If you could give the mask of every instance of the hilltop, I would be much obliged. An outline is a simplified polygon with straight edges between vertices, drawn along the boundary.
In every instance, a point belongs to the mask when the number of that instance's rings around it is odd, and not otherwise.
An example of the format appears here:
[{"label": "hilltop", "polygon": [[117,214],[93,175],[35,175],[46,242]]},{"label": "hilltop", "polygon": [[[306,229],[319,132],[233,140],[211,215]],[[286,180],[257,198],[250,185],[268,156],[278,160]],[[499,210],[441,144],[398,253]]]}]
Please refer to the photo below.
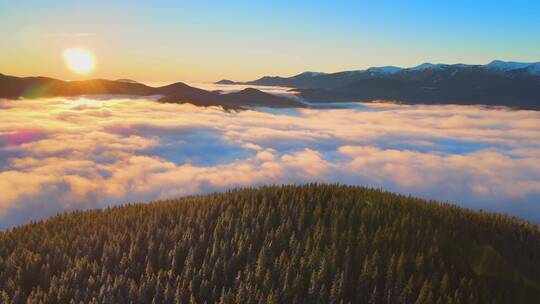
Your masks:
[{"label": "hilltop", "polygon": [[0,233],[0,303],[215,303],[538,303],[540,299],[540,232],[538,227],[510,217],[466,210],[446,204],[441,204],[367,188],[352,186],[310,184],[302,186],[279,186],[234,190],[223,193],[65,214]]}]

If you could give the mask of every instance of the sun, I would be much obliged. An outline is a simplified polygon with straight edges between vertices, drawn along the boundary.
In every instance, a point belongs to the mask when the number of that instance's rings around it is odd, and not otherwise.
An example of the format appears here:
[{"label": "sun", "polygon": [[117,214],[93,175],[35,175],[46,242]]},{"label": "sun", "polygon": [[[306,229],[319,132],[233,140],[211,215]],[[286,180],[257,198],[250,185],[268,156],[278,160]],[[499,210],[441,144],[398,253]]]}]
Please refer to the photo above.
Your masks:
[{"label": "sun", "polygon": [[80,48],[72,48],[64,50],[63,55],[64,59],[69,69],[76,73],[82,74],[86,74],[90,72],[95,68],[96,64],[94,55],[90,51],[86,49]]}]

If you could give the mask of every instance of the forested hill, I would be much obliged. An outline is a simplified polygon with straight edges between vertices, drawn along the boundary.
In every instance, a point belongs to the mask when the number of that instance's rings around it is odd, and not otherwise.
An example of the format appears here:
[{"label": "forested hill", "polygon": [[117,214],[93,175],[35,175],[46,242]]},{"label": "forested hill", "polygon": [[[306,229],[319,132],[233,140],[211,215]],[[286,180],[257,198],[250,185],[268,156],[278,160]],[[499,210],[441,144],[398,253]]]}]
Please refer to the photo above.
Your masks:
[{"label": "forested hill", "polygon": [[372,303],[540,303],[540,232],[538,227],[510,217],[474,212],[451,206],[360,187],[312,184],[303,186],[288,186],[238,190],[218,194],[60,215],[45,221],[23,226],[0,234],[0,303]]}]

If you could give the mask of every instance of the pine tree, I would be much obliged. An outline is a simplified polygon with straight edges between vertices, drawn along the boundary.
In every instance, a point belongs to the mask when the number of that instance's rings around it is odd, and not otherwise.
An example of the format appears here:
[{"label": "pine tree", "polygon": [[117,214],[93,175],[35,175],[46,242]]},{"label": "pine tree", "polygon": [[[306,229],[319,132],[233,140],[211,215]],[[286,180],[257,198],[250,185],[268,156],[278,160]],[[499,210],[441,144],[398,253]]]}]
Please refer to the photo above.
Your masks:
[{"label": "pine tree", "polygon": [[427,279],[423,284],[421,289],[418,295],[417,299],[415,303],[418,304],[431,304],[433,301],[433,295],[432,291],[431,284]]}]

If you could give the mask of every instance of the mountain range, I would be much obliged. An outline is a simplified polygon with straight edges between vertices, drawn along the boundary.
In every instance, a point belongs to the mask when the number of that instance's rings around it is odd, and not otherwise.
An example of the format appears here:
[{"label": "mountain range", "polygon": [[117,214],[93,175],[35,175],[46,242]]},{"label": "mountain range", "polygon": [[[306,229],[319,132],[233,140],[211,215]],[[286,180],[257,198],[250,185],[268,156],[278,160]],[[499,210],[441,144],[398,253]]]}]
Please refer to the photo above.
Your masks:
[{"label": "mountain range", "polygon": [[161,95],[159,101],[173,103],[189,103],[200,106],[221,106],[229,109],[250,106],[283,107],[304,107],[303,104],[290,98],[270,94],[251,88],[232,93],[223,94],[219,92],[209,91],[193,87],[181,82],[159,87],[152,87],[127,79],[114,80],[97,79],[78,81],[67,81],[44,77],[17,77],[0,74],[0,98],[28,98],[90,95],[95,94],[115,94],[144,96]]},{"label": "mountain range", "polygon": [[451,64],[436,64],[426,63],[410,68],[402,68],[393,66],[373,67],[364,70],[348,71],[334,73],[306,72],[290,77],[266,76],[253,81],[243,82],[236,82],[229,80],[221,80],[216,84],[235,84],[271,86],[281,86],[294,88],[303,99],[313,102],[346,101],[358,101],[367,102],[375,100],[393,101],[410,104],[478,104],[540,110],[540,62],[533,63],[508,62],[496,60],[485,65]]},{"label": "mountain range", "polygon": [[[216,83],[228,85],[234,84],[289,87],[302,99],[309,102],[356,102],[389,101],[407,104],[460,104],[464,105],[479,104],[491,106],[503,106],[520,109],[540,110],[540,62],[534,63],[506,62],[497,60],[485,65],[449,64],[437,64],[425,63],[415,67],[403,68],[392,66],[372,67],[365,70],[347,71],[334,73],[306,72],[290,77],[266,76],[253,81],[243,82],[236,82],[229,80],[222,80]],[[216,91],[209,91],[193,87],[181,82],[159,87],[153,87],[127,79],[112,80],[96,79],[77,81],[67,81],[44,77],[17,77],[0,74],[0,98],[20,98],[70,96],[97,94],[117,94],[143,96],[160,95],[159,102],[190,103],[201,106],[221,106],[225,108],[237,108],[255,106],[278,107],[305,107],[305,104],[295,99],[266,93],[256,89],[250,88],[234,93],[222,94]]]}]

